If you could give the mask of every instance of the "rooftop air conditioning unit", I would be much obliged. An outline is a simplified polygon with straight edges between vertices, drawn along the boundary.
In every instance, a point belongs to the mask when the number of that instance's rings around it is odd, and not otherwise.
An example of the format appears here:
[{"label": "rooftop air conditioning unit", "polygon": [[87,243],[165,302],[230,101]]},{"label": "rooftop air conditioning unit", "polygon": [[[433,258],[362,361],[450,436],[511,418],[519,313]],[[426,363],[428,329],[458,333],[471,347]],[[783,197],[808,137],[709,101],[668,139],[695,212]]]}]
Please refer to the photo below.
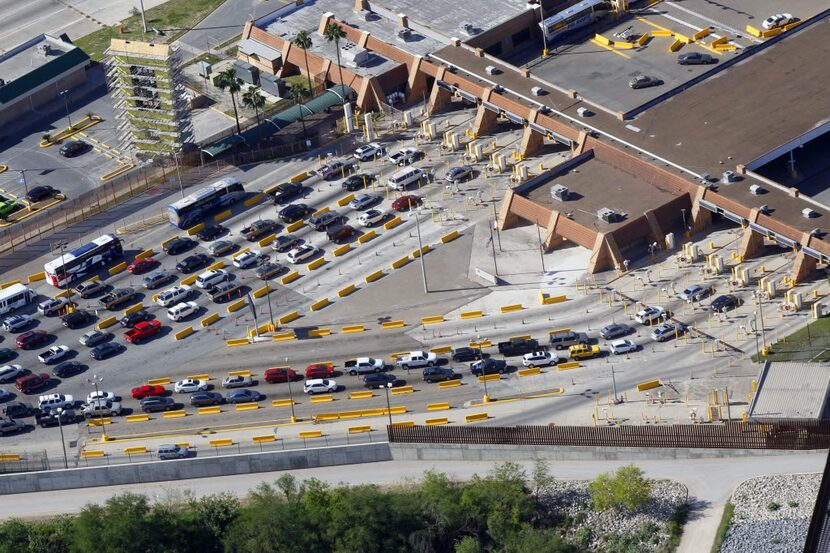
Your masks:
[{"label": "rooftop air conditioning unit", "polygon": [[531,93],[535,96],[539,96],[543,95],[544,91],[541,86],[536,86],[531,88]]},{"label": "rooftop air conditioning unit", "polygon": [[457,67],[453,65],[448,65],[447,67],[447,71],[451,73],[456,73],[457,71]]},{"label": "rooftop air conditioning unit", "polygon": [[396,32],[396,39],[400,42],[408,42],[411,36],[411,30],[407,28],[399,28]]},{"label": "rooftop air conditioning unit", "polygon": [[5,86],[5,83],[6,85],[5,79],[0,78],[0,87]]},{"label": "rooftop air conditioning unit", "polygon": [[492,75],[496,75],[502,73],[499,69],[494,66],[490,65],[491,66],[486,66],[485,71],[487,74]]},{"label": "rooftop air conditioning unit", "polygon": [[737,181],[737,176],[735,172],[730,170],[728,170],[723,172],[722,178],[722,182],[725,184],[729,184]]},{"label": "rooftop air conditioning unit", "polygon": [[612,210],[608,208],[602,208],[597,211],[597,215],[600,220],[607,223],[615,223],[618,219],[618,214]]},{"label": "rooftop air conditioning unit", "polygon": [[810,208],[803,208],[801,212],[802,216],[809,219],[818,216],[818,213],[813,210]]},{"label": "rooftop air conditioning unit", "polygon": [[760,185],[754,184],[749,187],[749,189],[750,193],[754,195],[761,195],[765,193],[765,191]]},{"label": "rooftop air conditioning unit", "polygon": [[372,18],[373,12],[372,12],[368,10],[361,10],[355,13],[357,13],[357,14],[362,20],[367,22],[372,20]]},{"label": "rooftop air conditioning unit", "polygon": [[813,236],[820,237],[822,234],[822,232],[820,228],[815,228],[811,230],[810,233]]},{"label": "rooftop air conditioning unit", "polygon": [[474,36],[478,33],[477,29],[471,24],[467,22],[461,22],[459,25],[459,30],[464,34],[471,37]]},{"label": "rooftop air conditioning unit", "polygon": [[763,204],[758,208],[759,212],[766,215],[767,214],[770,212],[769,207],[767,204]]},{"label": "rooftop air conditioning unit", "polygon": [[565,185],[557,184],[552,187],[551,191],[551,195],[554,200],[563,201],[563,202],[569,200],[570,196],[570,191]]},{"label": "rooftop air conditioning unit", "polygon": [[37,45],[36,49],[37,53],[45,57],[49,56],[51,50],[49,44],[43,43]]},{"label": "rooftop air conditioning unit", "polygon": [[580,117],[589,117],[594,114],[588,109],[584,107],[577,108],[577,112]]},{"label": "rooftop air conditioning unit", "polygon": [[493,89],[496,93],[500,93],[504,91],[504,87],[498,84],[496,84],[493,88]]}]

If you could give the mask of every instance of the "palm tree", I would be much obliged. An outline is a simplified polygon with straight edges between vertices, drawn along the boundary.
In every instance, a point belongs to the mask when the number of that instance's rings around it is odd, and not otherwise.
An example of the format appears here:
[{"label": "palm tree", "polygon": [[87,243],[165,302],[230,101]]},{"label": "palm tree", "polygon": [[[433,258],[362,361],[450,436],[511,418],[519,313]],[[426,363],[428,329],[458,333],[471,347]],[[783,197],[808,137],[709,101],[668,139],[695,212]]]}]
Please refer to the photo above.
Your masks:
[{"label": "palm tree", "polygon": [[328,23],[324,29],[323,36],[329,42],[334,42],[336,50],[337,62],[339,70],[341,82],[341,92],[343,95],[343,101],[346,103],[344,85],[345,85],[340,57],[339,40],[347,35],[341,26],[336,23]]},{"label": "palm tree", "polygon": [[304,51],[305,63],[307,72],[308,86],[308,91],[312,93],[313,87],[310,75],[310,71],[307,54],[308,49],[310,49],[312,45],[312,41],[311,37],[307,31],[301,30],[303,31],[299,31],[292,42]]},{"label": "palm tree", "polygon": [[299,82],[294,83],[289,85],[289,95],[295,100],[295,104],[299,106],[300,118],[303,130],[303,135],[305,138],[307,134],[302,111],[303,107],[301,102],[302,98],[308,94],[308,91],[305,85]]},{"label": "palm tree", "polygon": [[265,105],[265,97],[259,93],[259,87],[251,87],[242,95],[242,100],[244,105],[255,110],[257,124],[259,124],[259,109]]},{"label": "palm tree", "polygon": [[219,73],[216,79],[216,86],[223,90],[227,89],[230,93],[232,101],[238,134],[241,134],[241,130],[235,98],[235,94],[240,91],[243,81],[236,76],[235,68],[231,67]]}]

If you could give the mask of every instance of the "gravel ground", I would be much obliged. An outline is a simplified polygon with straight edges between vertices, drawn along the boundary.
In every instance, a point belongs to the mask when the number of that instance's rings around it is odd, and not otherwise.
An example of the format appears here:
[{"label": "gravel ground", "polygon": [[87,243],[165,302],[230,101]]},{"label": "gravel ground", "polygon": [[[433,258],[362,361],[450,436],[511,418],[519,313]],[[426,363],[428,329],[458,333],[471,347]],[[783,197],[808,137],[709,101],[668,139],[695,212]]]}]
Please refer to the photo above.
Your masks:
[{"label": "gravel ground", "polygon": [[591,509],[588,482],[576,481],[561,481],[557,480],[551,488],[545,500],[553,511],[569,517],[573,523],[568,532],[568,539],[596,551],[606,551],[610,542],[618,543],[622,541],[639,544],[637,551],[656,551],[668,540],[667,524],[678,507],[687,501],[688,490],[684,485],[678,482],[664,480],[652,482],[652,501],[641,511],[634,513],[625,511],[619,512],[612,511],[596,512]]},{"label": "gravel ground", "polygon": [[754,478],[740,484],[733,495],[734,514],[731,526],[721,547],[721,553],[798,553],[803,550],[804,542],[821,480],[821,474],[797,474],[791,475],[767,476]]}]

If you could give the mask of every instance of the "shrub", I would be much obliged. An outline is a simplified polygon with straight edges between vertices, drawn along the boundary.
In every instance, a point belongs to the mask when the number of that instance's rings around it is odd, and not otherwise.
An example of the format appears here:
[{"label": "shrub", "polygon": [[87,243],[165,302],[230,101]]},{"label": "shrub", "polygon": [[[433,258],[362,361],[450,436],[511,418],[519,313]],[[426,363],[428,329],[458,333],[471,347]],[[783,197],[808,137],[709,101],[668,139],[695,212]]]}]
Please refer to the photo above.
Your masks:
[{"label": "shrub", "polygon": [[776,502],[772,502],[767,505],[767,509],[770,511],[775,511],[779,510],[781,506],[777,503]]},{"label": "shrub", "polygon": [[588,487],[591,497],[592,506],[594,510],[601,511],[612,509],[626,508],[631,511],[638,510],[650,501],[652,488],[650,483],[644,476],[640,469],[632,465],[628,465],[620,468],[613,476],[608,473],[600,474]]}]

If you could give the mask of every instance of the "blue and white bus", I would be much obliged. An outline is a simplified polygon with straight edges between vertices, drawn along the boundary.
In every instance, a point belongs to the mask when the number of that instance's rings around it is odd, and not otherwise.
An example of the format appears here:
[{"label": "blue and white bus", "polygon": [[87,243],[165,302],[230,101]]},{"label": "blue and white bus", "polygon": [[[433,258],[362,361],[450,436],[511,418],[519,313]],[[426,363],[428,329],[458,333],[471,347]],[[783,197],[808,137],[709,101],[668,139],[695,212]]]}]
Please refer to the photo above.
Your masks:
[{"label": "blue and white bus", "polygon": [[610,4],[604,0],[583,0],[574,5],[551,16],[542,21],[539,25],[544,33],[547,41],[552,41],[574,30],[590,24],[596,23],[610,11]]},{"label": "blue and white bus", "polygon": [[245,197],[245,189],[239,180],[233,177],[226,177],[168,206],[168,214],[170,223],[180,228],[190,228],[199,222],[210,212],[221,208],[225,208]]},{"label": "blue and white bus", "polygon": [[94,268],[101,267],[111,260],[119,258],[123,255],[123,248],[122,241],[113,234],[106,234],[86,244],[65,253],[44,265],[46,279],[52,286],[61,287],[68,285],[77,279],[82,277]]}]

